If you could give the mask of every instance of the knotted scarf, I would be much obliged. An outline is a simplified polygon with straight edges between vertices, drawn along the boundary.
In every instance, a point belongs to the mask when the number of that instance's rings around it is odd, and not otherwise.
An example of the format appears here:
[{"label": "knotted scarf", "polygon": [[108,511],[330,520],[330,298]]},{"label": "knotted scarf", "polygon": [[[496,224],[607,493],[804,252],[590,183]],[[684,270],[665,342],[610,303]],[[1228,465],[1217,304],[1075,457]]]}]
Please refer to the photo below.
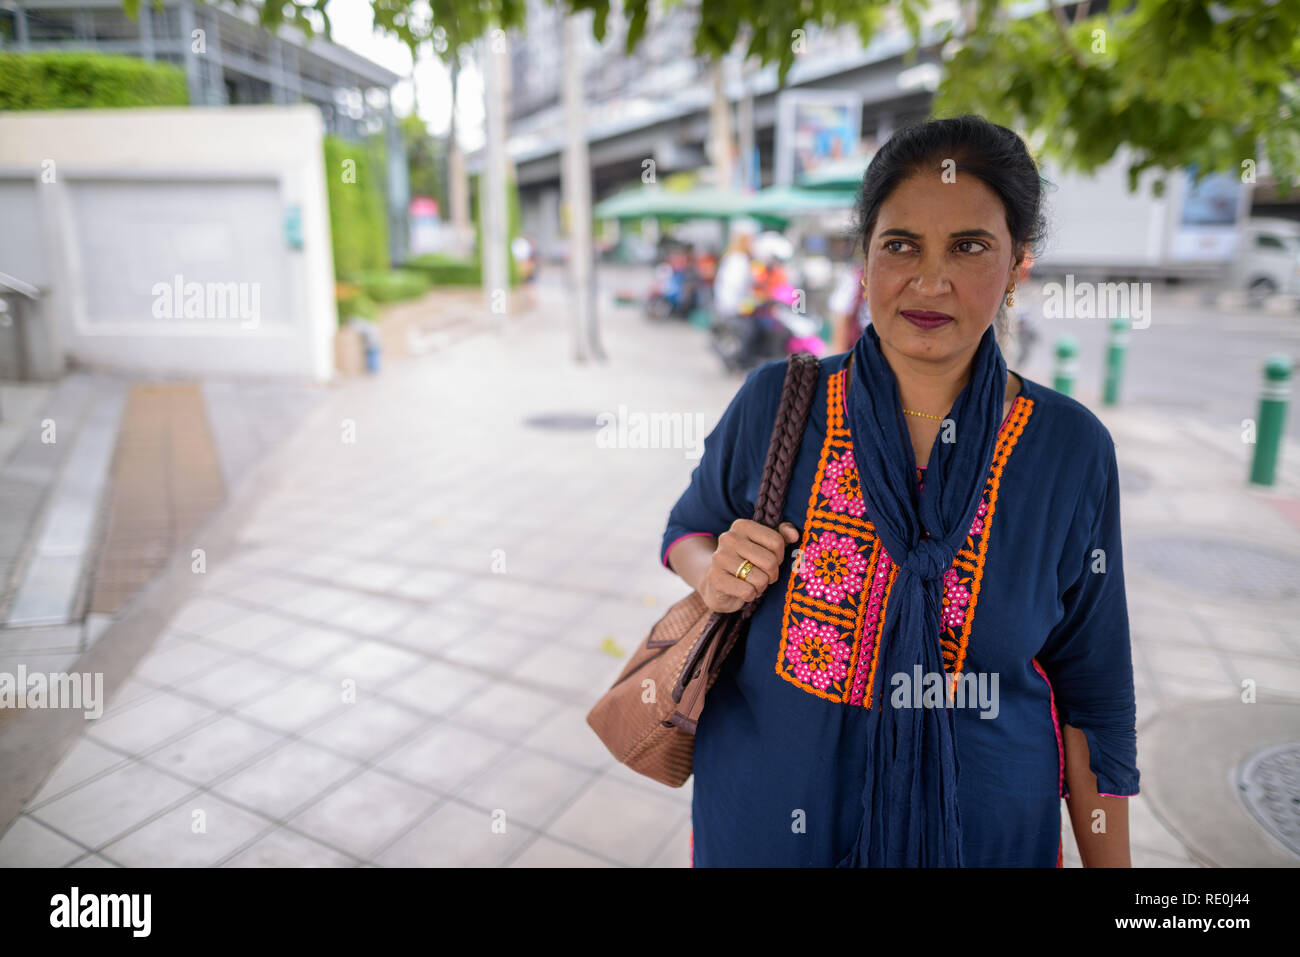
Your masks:
[{"label": "knotted scarf", "polygon": [[919,494],[916,483],[916,464],[895,376],[882,351],[878,332],[870,324],[855,344],[847,407],[853,452],[868,518],[898,571],[888,597],[872,705],[868,719],[868,772],[862,796],[863,818],[858,837],[838,866],[958,867],[962,865],[960,821],[957,804],[958,769],[952,708],[945,707],[894,707],[889,691],[892,675],[903,674],[911,681],[918,663],[924,675],[940,675],[947,687],[940,644],[943,579],[968,535],[984,489],[1002,418],[1007,368],[990,326],[976,348],[970,381],[959,394],[933,446]]}]

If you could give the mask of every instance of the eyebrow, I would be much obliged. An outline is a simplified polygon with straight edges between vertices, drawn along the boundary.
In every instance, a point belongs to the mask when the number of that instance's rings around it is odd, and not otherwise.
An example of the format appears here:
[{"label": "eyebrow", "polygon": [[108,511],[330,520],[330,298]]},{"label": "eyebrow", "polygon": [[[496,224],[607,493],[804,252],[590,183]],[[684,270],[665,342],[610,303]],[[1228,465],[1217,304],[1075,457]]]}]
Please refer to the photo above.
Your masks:
[{"label": "eyebrow", "polygon": [[[979,228],[970,228],[953,232],[948,235],[950,239],[973,237],[986,238],[992,240],[998,239],[994,234],[987,230]],[[893,228],[881,231],[880,236],[899,236],[910,239],[917,240],[922,238],[919,234],[900,228]]]}]

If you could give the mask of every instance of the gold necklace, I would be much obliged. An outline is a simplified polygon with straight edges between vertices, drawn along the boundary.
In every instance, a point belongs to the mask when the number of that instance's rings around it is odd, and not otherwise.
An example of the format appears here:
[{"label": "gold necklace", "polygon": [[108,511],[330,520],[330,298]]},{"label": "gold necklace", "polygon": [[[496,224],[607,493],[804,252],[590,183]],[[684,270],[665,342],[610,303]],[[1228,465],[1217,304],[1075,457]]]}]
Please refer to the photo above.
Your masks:
[{"label": "gold necklace", "polygon": [[943,416],[929,414],[921,412],[904,409],[902,410],[907,414],[938,420],[942,420]]}]

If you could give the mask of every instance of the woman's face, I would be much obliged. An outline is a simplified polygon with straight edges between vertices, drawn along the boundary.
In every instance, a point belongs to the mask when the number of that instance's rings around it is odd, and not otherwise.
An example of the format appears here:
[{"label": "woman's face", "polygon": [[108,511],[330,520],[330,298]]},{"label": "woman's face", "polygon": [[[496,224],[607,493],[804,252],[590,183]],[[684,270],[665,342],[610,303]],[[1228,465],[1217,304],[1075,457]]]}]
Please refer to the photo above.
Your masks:
[{"label": "woman's face", "polygon": [[958,171],[955,182],[943,182],[939,174],[916,174],[902,181],[881,205],[867,249],[866,292],[871,321],[879,335],[887,358],[893,354],[939,366],[969,362],[987,328],[991,325],[1018,266],[1000,197],[978,177]]}]

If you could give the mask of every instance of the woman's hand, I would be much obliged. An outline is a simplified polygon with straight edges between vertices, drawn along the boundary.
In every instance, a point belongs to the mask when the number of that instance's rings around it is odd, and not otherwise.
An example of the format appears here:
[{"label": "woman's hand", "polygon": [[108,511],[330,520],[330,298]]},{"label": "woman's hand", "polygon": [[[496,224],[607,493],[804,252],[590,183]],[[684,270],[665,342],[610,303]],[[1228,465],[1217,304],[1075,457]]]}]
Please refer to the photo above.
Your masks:
[{"label": "woman's hand", "polygon": [[[732,612],[761,595],[768,586],[778,578],[787,545],[799,541],[799,529],[785,521],[775,530],[752,520],[737,519],[728,531],[719,536],[707,572],[696,587],[708,608],[716,612]],[[744,580],[735,575],[745,560],[754,563]]]}]

